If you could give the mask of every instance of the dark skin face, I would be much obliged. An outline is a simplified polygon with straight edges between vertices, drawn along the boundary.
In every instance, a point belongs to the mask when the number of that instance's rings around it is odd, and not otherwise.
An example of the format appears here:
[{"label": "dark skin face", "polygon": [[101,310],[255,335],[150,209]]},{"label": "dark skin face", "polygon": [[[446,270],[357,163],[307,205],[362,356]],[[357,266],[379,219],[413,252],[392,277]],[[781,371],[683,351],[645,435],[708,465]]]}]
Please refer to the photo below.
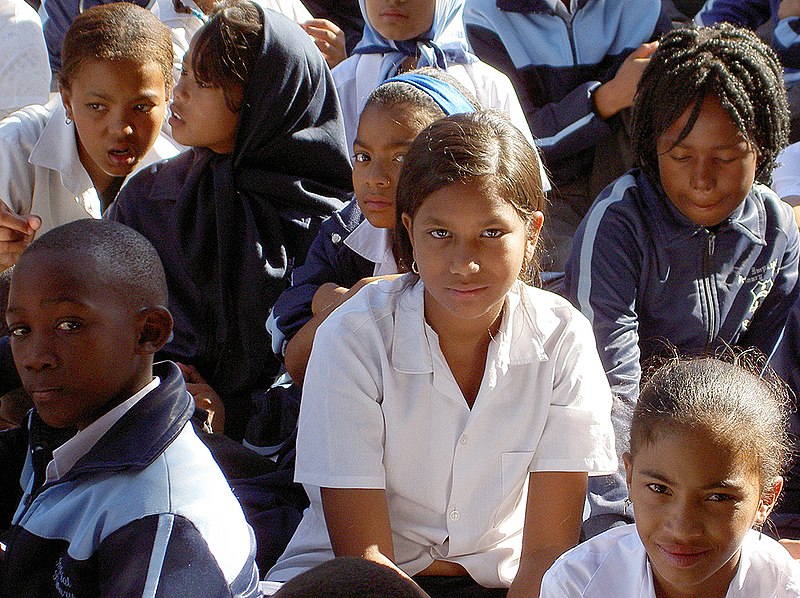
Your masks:
[{"label": "dark skin face", "polygon": [[45,249],[24,256],[18,263],[12,278],[6,319],[10,334],[13,357],[23,385],[44,422],[53,427],[83,429],[137,392],[152,380],[152,355],[166,343],[172,328],[172,318],[165,307],[158,305],[143,305],[123,289],[102,277],[102,269],[89,258],[63,255]]}]

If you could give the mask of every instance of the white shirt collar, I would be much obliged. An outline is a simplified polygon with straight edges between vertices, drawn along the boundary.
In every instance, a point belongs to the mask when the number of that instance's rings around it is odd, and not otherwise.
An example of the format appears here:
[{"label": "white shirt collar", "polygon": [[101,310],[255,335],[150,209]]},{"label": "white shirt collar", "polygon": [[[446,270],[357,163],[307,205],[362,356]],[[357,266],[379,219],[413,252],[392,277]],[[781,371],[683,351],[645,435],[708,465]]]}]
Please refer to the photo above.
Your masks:
[{"label": "white shirt collar", "polygon": [[[505,372],[509,365],[523,364],[549,360],[543,345],[544,332],[541,328],[550,326],[547,321],[539,321],[554,316],[539,313],[521,304],[523,283],[517,281],[508,293],[503,310],[503,315],[499,331],[494,337],[490,351],[494,354],[493,367]],[[400,298],[395,316],[394,339],[392,343],[392,362],[396,370],[407,373],[428,373],[433,371],[433,363],[429,339],[434,339],[438,343],[435,333],[424,321],[424,285],[419,281]],[[426,331],[425,336],[418,333],[421,329]],[[492,371],[490,377],[496,374]]]},{"label": "white shirt collar", "polygon": [[79,459],[89,452],[99,439],[138,402],[146,395],[160,385],[160,378],[156,376],[153,380],[127,400],[115,407],[78,433],[53,452],[53,458],[47,466],[45,484],[59,479],[75,465]]},{"label": "white shirt collar", "polygon": [[376,264],[373,276],[379,276],[398,273],[396,262],[392,250],[392,244],[389,229],[377,228],[372,225],[365,219],[344,240],[345,245],[361,256]]}]

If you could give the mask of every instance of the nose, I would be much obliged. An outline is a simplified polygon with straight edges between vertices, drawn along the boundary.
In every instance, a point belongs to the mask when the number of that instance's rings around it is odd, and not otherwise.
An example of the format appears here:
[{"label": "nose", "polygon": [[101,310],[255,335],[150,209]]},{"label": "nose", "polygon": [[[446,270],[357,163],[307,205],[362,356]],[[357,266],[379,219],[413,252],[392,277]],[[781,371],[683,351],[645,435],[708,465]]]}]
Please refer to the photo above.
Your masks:
[{"label": "nose", "polygon": [[57,356],[48,340],[42,335],[37,335],[29,333],[23,343],[18,343],[12,346],[12,354],[16,363],[22,366],[26,370],[32,372],[37,372],[55,368],[58,362]]},{"label": "nose", "polygon": [[186,88],[186,81],[188,77],[182,75],[178,77],[178,80],[173,89],[173,97],[176,98],[180,96],[184,96]]},{"label": "nose", "polygon": [[476,274],[480,269],[477,253],[468,242],[454,240],[452,244],[449,265],[450,272],[457,275],[466,276]]},{"label": "nose", "polygon": [[714,187],[715,169],[711,160],[698,159],[693,166],[690,176],[690,184],[692,188],[698,191],[709,191]]},{"label": "nose", "polygon": [[390,170],[384,160],[372,159],[368,164],[366,176],[367,183],[374,188],[385,188],[390,186],[392,181]]},{"label": "nose", "polygon": [[126,137],[132,135],[134,131],[130,116],[125,111],[121,110],[112,116],[113,119],[110,125],[110,128],[113,134],[120,137]]},{"label": "nose", "polygon": [[674,501],[673,506],[666,521],[669,530],[676,541],[688,541],[703,535],[703,514],[700,508],[690,501],[678,499]]}]

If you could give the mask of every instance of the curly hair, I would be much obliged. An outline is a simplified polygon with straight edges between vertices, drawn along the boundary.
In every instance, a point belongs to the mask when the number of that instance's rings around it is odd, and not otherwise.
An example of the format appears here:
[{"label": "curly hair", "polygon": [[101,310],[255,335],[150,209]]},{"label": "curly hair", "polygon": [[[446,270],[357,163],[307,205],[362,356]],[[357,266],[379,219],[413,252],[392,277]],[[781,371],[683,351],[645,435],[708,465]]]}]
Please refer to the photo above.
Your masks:
[{"label": "curly hair", "polygon": [[787,98],[783,83],[782,68],[773,50],[750,31],[723,23],[711,27],[676,29],[663,36],[640,80],[633,108],[633,141],[636,154],[644,171],[656,181],[659,177],[657,142],[660,136],[691,106],[690,117],[674,144],[679,144],[691,131],[699,115],[705,97],[715,95],[746,140],[758,151],[756,179],[768,185],[778,153],[788,144],[789,115]]}]

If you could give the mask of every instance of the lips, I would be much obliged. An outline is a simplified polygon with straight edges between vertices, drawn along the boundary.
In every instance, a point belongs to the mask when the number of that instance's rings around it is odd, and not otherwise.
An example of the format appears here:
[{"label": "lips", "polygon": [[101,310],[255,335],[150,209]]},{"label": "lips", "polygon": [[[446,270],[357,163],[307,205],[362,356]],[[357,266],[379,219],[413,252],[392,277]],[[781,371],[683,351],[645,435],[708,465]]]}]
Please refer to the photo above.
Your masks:
[{"label": "lips", "polygon": [[368,195],[364,202],[365,206],[374,210],[382,210],[394,207],[394,202],[386,197],[379,195]]},{"label": "lips", "polygon": [[693,566],[703,559],[710,551],[710,549],[702,547],[673,544],[656,544],[664,559],[670,564],[678,568],[688,568]]},{"label": "lips", "polygon": [[110,149],[107,153],[109,163],[116,167],[122,167],[129,166],[136,162],[137,158],[137,154],[132,147],[119,147]]},{"label": "lips", "polygon": [[185,123],[184,119],[180,114],[180,108],[175,106],[174,102],[170,107],[170,113],[169,122],[170,126],[178,126]]}]

